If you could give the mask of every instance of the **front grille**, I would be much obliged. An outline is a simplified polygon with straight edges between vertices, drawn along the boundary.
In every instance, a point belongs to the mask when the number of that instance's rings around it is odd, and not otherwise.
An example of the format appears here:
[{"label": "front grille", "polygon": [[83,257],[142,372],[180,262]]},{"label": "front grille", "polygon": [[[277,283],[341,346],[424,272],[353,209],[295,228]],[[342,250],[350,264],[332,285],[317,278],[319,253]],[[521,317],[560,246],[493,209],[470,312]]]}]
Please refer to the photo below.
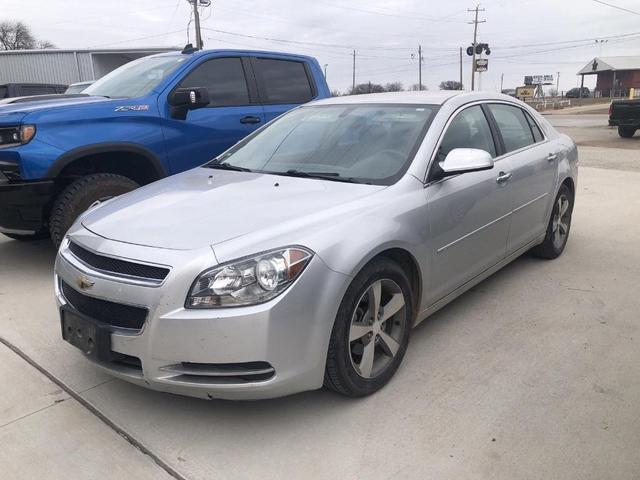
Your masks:
[{"label": "front grille", "polygon": [[159,267],[141,264],[117,259],[96,254],[80,246],[73,242],[69,242],[69,248],[74,255],[88,265],[99,270],[117,274],[159,281],[164,280],[169,272],[168,268]]},{"label": "front grille", "polygon": [[20,169],[18,165],[13,163],[0,161],[0,180],[15,181],[20,180]]},{"label": "front grille", "polygon": [[146,308],[130,306],[87,296],[77,291],[62,280],[61,285],[62,293],[69,304],[81,313],[93,319],[105,324],[120,328],[140,330],[144,324],[148,313]]}]

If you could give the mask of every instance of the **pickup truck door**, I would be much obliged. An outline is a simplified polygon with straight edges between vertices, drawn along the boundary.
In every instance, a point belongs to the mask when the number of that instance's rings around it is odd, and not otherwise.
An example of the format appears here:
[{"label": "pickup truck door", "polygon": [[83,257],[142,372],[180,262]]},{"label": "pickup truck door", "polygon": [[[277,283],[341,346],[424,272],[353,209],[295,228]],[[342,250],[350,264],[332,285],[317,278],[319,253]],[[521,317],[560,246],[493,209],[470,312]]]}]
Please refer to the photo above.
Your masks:
[{"label": "pickup truck door", "polygon": [[253,57],[251,61],[255,75],[258,89],[264,109],[266,122],[270,121],[294,107],[312,100],[317,94],[317,89],[312,79],[313,78],[306,63],[300,61],[261,57]]},{"label": "pickup truck door", "polygon": [[511,191],[511,207],[513,211],[507,246],[507,253],[512,254],[546,232],[557,176],[557,165],[563,152],[556,141],[546,139],[541,130],[529,113],[514,104],[488,104],[488,109],[494,119],[501,138],[505,153],[504,157],[509,158],[512,166]]},{"label": "pickup truck door", "polygon": [[259,104],[254,80],[248,60],[240,57],[216,57],[204,61],[196,65],[174,88],[186,88],[203,87],[209,89],[210,103],[208,107],[189,111],[186,120],[172,118],[165,98],[165,106],[160,108],[164,113],[163,130],[167,153],[173,174],[202,164],[212,159],[233,145],[265,123],[263,107]]},{"label": "pickup truck door", "polygon": [[[511,187],[509,183],[511,168],[509,158],[497,159],[493,169],[460,174],[429,183],[425,191],[427,199],[432,246],[431,253],[430,298],[426,300],[432,304],[484,271],[501,261],[506,255],[506,245],[510,223]],[[442,161],[450,151],[456,148],[474,148],[484,150],[496,157],[497,147],[485,113],[479,104],[465,108],[456,114],[447,127],[436,155],[435,161]]]}]

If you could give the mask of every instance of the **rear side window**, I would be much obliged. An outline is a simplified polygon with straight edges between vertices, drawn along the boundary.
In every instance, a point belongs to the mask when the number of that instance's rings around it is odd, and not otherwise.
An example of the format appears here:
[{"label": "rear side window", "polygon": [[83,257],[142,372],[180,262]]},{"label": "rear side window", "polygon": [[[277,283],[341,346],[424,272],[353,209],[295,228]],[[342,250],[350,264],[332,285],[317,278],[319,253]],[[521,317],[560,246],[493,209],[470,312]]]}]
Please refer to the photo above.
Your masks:
[{"label": "rear side window", "polygon": [[531,128],[523,110],[514,106],[498,104],[490,104],[489,108],[495,119],[502,136],[507,153],[533,144],[534,140]]},{"label": "rear side window", "polygon": [[36,95],[53,94],[57,93],[55,87],[43,85],[41,86],[22,86],[20,90],[20,94],[25,96]]},{"label": "rear side window", "polygon": [[209,106],[235,106],[250,104],[248,88],[242,63],[240,58],[216,58],[205,62],[187,75],[180,85],[181,88],[190,88],[203,87],[208,89],[210,100]]},{"label": "rear side window", "polygon": [[528,122],[530,126],[536,143],[540,142],[545,139],[540,129],[537,124],[529,114],[525,112],[525,115]]},{"label": "rear side window", "polygon": [[465,109],[455,117],[449,126],[444,136],[438,151],[438,162],[443,161],[451,150],[458,148],[470,148],[484,150],[491,154],[492,157],[496,157],[496,150],[489,124],[481,107],[477,105]]},{"label": "rear side window", "polygon": [[254,68],[260,87],[264,103],[277,103],[281,104],[304,103],[313,98],[313,89],[308,78],[304,64],[296,61],[256,58],[254,61]]}]

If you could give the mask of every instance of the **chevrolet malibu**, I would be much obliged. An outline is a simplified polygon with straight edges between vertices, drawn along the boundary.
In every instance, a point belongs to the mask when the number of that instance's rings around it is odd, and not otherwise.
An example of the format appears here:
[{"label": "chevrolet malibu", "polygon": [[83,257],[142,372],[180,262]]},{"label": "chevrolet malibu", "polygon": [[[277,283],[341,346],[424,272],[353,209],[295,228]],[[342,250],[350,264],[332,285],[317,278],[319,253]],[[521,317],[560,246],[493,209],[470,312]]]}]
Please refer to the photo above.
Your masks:
[{"label": "chevrolet malibu", "polygon": [[432,93],[418,92],[334,98],[311,103],[284,114],[205,165],[94,206],[81,216],[63,241],[56,260],[55,281],[63,338],[113,375],[152,389],[205,398],[250,399],[276,397],[326,386],[347,396],[369,395],[387,384],[399,367],[408,348],[412,327],[476,284],[527,251],[549,260],[562,254],[569,235],[577,178],[577,151],[573,142],[525,104],[501,94],[449,92]]}]

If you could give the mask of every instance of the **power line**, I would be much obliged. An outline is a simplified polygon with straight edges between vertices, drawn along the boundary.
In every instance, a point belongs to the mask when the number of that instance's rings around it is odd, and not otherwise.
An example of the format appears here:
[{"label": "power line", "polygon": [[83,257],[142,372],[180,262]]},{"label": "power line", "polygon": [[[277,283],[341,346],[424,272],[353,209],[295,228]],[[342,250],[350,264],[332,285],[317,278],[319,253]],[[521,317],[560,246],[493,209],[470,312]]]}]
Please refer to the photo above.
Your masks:
[{"label": "power line", "polygon": [[631,10],[626,8],[622,7],[612,4],[599,0],[592,0],[596,3],[598,3],[616,9],[629,13],[636,15],[640,15],[640,12]]},{"label": "power line", "polygon": [[368,9],[336,4],[320,0],[316,0],[316,3],[320,3],[335,8],[382,16],[418,20],[437,22],[465,23],[462,21],[447,20],[450,15],[442,17],[425,16],[417,12],[402,12],[407,14],[397,13],[389,13]]}]

